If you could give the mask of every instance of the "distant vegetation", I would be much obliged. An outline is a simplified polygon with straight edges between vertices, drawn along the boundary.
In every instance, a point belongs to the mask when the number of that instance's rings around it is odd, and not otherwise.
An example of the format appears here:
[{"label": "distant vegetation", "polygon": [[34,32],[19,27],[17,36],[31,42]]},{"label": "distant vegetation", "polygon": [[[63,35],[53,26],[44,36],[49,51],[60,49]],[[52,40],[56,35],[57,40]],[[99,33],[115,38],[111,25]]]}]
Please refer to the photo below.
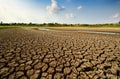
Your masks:
[{"label": "distant vegetation", "polygon": [[112,28],[116,27],[120,28],[120,20],[118,23],[104,24],[67,24],[53,23],[46,23],[40,24],[30,23],[32,22],[28,23],[3,23],[1,20],[0,24],[0,28],[3,28],[11,26],[16,27],[20,27],[18,26],[23,27],[114,27]]}]

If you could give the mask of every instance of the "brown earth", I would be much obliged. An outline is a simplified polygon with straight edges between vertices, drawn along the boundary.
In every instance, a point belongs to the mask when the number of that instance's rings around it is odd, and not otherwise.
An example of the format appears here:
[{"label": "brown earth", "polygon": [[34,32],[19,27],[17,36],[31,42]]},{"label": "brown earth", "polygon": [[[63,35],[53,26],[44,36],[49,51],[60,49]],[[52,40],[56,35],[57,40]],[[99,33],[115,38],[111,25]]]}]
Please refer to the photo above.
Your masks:
[{"label": "brown earth", "polygon": [[62,32],[52,31],[38,30],[27,28],[14,28],[10,29],[1,29],[0,32],[0,79],[120,79],[120,35],[111,35],[99,34],[95,34],[72,32]]},{"label": "brown earth", "polygon": [[99,27],[101,28],[94,27],[90,28],[92,27],[53,27],[48,29],[55,30],[69,31],[80,31],[78,30],[85,31],[91,31],[104,32],[111,32],[120,33],[120,28],[111,28]]}]

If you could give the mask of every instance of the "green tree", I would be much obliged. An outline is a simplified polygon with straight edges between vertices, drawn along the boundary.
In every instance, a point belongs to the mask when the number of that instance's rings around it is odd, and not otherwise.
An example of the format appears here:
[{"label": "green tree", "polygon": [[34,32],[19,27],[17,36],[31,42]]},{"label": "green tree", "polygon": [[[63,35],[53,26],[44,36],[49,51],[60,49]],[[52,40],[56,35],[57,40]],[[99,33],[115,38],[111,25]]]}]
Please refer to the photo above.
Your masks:
[{"label": "green tree", "polygon": [[117,23],[120,24],[120,21]]},{"label": "green tree", "polygon": [[1,20],[0,25],[3,25],[3,22]]}]

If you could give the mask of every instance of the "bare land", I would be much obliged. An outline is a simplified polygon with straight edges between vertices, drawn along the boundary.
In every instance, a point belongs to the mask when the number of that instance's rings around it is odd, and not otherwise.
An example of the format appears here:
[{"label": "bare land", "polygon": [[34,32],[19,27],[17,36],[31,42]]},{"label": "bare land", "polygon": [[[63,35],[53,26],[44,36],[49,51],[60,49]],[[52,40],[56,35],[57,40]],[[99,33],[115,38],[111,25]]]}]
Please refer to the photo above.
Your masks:
[{"label": "bare land", "polygon": [[111,32],[120,33],[120,28],[116,28],[106,27],[97,27],[99,28],[95,27],[54,27],[50,28],[50,27],[47,29],[56,30],[69,31],[80,31],[78,30],[85,31],[91,31],[104,32]]},{"label": "bare land", "polygon": [[[29,28],[13,28],[11,29],[0,29],[0,79],[120,79],[120,35],[116,35],[98,34],[83,33],[77,32],[61,32],[45,30],[38,30],[36,27],[35,29]],[[113,31],[115,30],[110,29]],[[61,30],[63,29],[58,29]]]}]

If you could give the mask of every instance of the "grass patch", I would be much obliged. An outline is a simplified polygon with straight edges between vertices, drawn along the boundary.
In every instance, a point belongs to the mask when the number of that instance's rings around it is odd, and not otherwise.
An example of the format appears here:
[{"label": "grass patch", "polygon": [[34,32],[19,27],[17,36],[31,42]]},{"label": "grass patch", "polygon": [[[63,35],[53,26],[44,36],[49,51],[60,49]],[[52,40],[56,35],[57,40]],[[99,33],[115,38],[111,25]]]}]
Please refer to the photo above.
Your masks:
[{"label": "grass patch", "polygon": [[0,29],[7,29],[16,28],[20,28],[29,27],[27,28],[39,27],[37,26],[22,26],[16,25],[14,26],[0,26]]},{"label": "grass patch", "polygon": [[0,26],[0,29],[4,29],[13,28],[17,28],[19,27],[11,26]]}]

